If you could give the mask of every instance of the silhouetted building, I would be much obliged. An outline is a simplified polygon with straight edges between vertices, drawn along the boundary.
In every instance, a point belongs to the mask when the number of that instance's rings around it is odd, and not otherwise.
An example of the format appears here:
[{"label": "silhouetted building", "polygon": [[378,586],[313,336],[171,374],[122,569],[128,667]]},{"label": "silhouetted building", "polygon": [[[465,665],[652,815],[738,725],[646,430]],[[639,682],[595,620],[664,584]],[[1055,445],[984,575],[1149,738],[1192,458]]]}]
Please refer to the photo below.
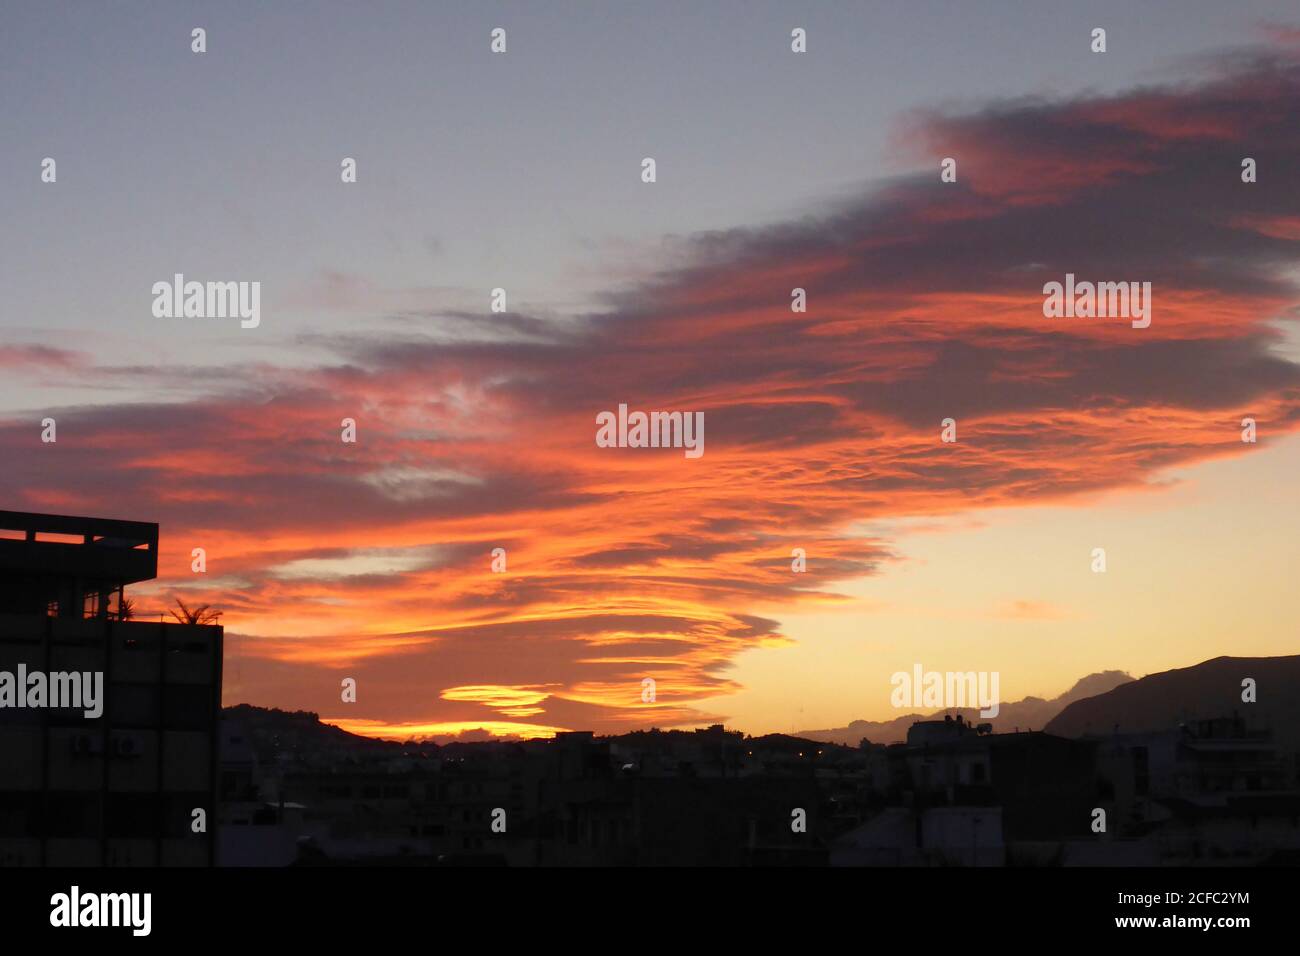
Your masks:
[{"label": "silhouetted building", "polygon": [[[213,863],[216,825],[216,736],[221,700],[222,632],[221,626],[132,621],[125,586],[154,578],[157,572],[158,525],[148,523],[0,511],[0,680],[21,695],[35,675],[44,675],[49,694],[46,704],[21,706],[6,699],[0,707],[0,865],[87,866],[207,865]],[[97,678],[99,716],[87,716],[86,707],[53,707],[56,681],[66,690],[84,679],[83,700]],[[203,811],[204,832],[195,832],[196,810]]]},{"label": "silhouetted building", "polygon": [[1227,717],[1191,720],[1163,730],[1106,735],[1095,739],[1105,807],[1112,816],[1111,829],[1117,839],[1131,842],[1143,852],[1138,861],[1151,865],[1207,862],[1262,863],[1278,852],[1300,853],[1300,794],[1296,791],[1293,769],[1279,750],[1273,730],[1251,727],[1237,714]]},{"label": "silhouetted building", "polygon": [[1006,860],[1001,807],[940,806],[923,809],[889,807],[833,841],[828,854],[832,866],[1003,866]]},{"label": "silhouetted building", "polygon": [[1038,732],[994,734],[988,724],[973,725],[959,718],[916,722],[909,730],[907,743],[889,747],[890,777],[886,796],[890,804],[832,842],[830,859],[836,865],[1002,865],[1008,862],[1048,862],[1058,857],[1065,842],[1086,836],[1097,799],[1095,744]]}]

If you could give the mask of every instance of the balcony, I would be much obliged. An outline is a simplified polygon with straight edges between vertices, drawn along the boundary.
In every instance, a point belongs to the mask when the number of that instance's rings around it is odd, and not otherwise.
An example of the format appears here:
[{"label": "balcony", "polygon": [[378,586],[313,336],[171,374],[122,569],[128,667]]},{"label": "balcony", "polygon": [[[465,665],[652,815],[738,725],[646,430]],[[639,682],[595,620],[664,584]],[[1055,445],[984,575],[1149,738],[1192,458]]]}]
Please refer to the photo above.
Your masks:
[{"label": "balcony", "polygon": [[0,511],[0,575],[16,575],[68,579],[73,578],[117,587],[155,578],[157,570],[158,524],[93,518]]}]

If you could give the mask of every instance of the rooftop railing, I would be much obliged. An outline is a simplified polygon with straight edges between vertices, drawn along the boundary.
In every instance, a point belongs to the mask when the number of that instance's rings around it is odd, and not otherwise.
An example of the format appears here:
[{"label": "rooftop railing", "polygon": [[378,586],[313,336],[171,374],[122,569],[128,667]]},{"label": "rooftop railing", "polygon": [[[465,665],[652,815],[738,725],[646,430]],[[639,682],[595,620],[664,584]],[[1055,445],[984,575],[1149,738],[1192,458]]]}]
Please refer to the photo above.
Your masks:
[{"label": "rooftop railing", "polygon": [[80,578],[127,584],[152,579],[157,575],[158,524],[153,523],[86,517],[0,511],[0,574],[11,573]]}]

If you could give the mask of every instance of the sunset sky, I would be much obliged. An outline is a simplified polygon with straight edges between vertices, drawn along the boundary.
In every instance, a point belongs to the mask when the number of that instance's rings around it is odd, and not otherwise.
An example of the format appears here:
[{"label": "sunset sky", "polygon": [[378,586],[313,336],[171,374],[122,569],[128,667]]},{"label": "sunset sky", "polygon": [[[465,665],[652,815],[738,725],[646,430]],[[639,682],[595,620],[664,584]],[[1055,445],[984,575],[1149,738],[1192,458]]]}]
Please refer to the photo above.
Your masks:
[{"label": "sunset sky", "polygon": [[[1042,3],[590,4],[358,4],[5,6],[0,41],[0,508],[159,521],[160,581],[134,589],[143,615],[156,615],[176,596],[221,607],[227,640],[225,701],[314,711],[354,731],[393,736],[686,726],[719,721],[755,734],[892,718],[889,675],[903,669],[999,671],[1002,697],[1055,696],[1099,669],[1144,674],[1217,657],[1298,653],[1293,570],[1300,561],[1300,27],[1292,0],[1227,5],[1207,0],[1064,10]],[[596,415],[619,407],[705,412],[705,453],[596,447]],[[173,277],[262,282],[262,322],[153,317],[151,286]],[[1152,282],[1153,321],[1044,318],[1042,286],[1070,272],[1084,280]],[[507,29],[508,53],[489,53],[489,30]],[[190,52],[191,27],[208,29],[208,53]],[[340,183],[342,157],[357,158],[358,183]],[[507,289],[509,312],[489,312],[492,288]],[[808,53],[789,51],[794,26],[808,29]],[[357,678],[358,702],[340,702],[341,678]],[[791,288],[807,289],[807,314],[791,313]],[[941,158],[957,159],[957,183],[940,182]],[[1108,53],[1088,50],[1096,26],[1108,29]],[[40,182],[42,158],[57,159],[57,183]],[[208,574],[190,572],[194,547],[207,550]],[[1258,161],[1258,183],[1241,182],[1242,158]],[[658,182],[640,182],[644,156],[656,158]],[[1258,443],[1240,441],[1245,416],[1258,421]],[[57,419],[58,442],[41,443],[44,417]],[[357,444],[339,440],[345,417],[357,420]],[[939,441],[945,417],[957,420],[958,442]],[[806,549],[807,573],[791,572],[793,548]],[[1095,547],[1107,549],[1107,573],[1090,570]]]}]

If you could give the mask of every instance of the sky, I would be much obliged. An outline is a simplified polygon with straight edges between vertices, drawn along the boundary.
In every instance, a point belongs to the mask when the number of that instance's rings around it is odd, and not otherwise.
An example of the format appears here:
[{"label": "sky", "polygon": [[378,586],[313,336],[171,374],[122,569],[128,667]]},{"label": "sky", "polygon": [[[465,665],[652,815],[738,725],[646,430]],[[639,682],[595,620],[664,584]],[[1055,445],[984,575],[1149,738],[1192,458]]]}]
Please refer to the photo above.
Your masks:
[{"label": "sky", "polygon": [[[889,678],[896,670],[999,671],[1003,698],[1058,695],[1095,670],[1151,673],[1219,656],[1293,654],[1299,443],[1300,24],[1291,2],[1234,4],[843,3],[577,4],[5,4],[0,25],[0,507],[160,522],[160,580],[135,590],[144,617],[179,597],[220,607],[227,634],[225,701],[309,710],[359,732],[399,736],[728,724],[758,734],[893,718]],[[1152,323],[1043,316],[1043,284],[1069,274],[1088,280],[1152,282]],[[703,412],[706,452],[597,447],[596,415],[619,407]],[[262,283],[262,320],[154,317],[152,285],[174,276]],[[807,29],[807,53],[790,51],[792,28]],[[492,28],[507,30],[507,52],[489,51]],[[1107,52],[1090,51],[1092,28],[1107,29]],[[1258,181],[1242,183],[1242,157],[1258,161]],[[357,160],[357,183],[341,182],[342,158]],[[807,289],[807,312],[791,312],[792,288]],[[1241,442],[1242,418],[1257,421],[1258,442]],[[207,30],[207,52],[191,52],[192,28]],[[489,310],[492,289],[506,289],[507,312]],[[956,159],[956,182],[940,181],[942,158]],[[357,680],[357,701],[341,701],[342,678]],[[642,158],[656,158],[656,182],[641,181]],[[57,420],[57,442],[41,441],[43,418]],[[341,441],[342,419],[357,421],[357,442]],[[191,571],[192,548],[207,552],[206,573]],[[57,160],[56,182],[41,181],[43,158]]]}]

